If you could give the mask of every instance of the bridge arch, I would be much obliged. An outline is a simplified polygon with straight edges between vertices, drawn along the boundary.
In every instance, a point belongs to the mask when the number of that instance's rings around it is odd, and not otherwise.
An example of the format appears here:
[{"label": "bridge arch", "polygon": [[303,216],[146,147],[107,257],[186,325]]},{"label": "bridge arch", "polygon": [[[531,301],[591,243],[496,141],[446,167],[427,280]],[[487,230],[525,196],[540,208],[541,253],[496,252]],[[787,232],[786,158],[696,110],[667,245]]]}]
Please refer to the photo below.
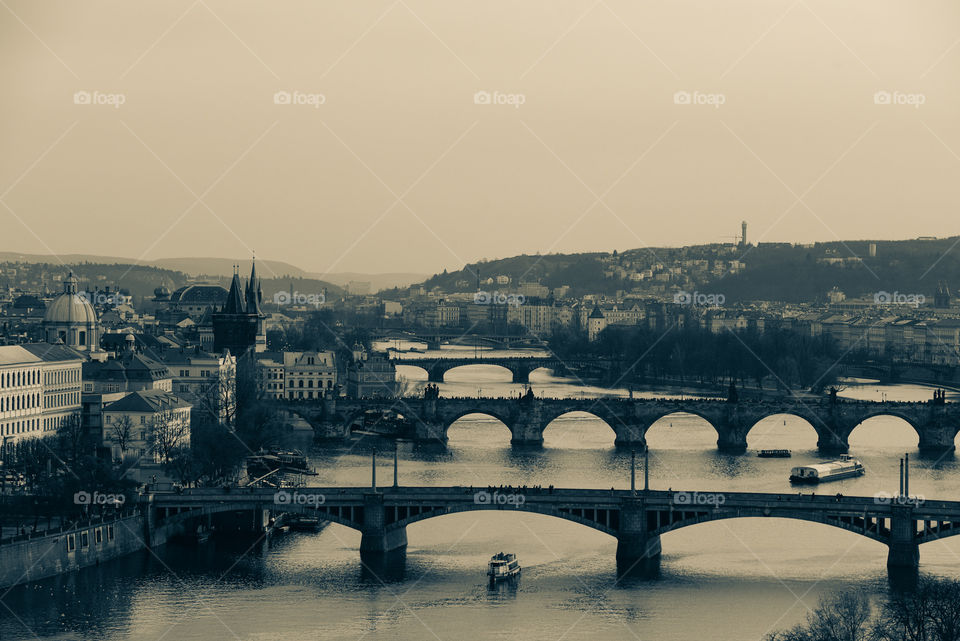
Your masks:
[{"label": "bridge arch", "polygon": [[510,513],[520,512],[547,515],[587,526],[615,537],[618,535],[619,521],[619,509],[560,509],[526,504],[516,507],[490,503],[491,504],[460,504],[420,513],[392,523],[387,525],[387,530],[391,530],[403,528],[410,524],[425,520],[463,512],[476,511],[494,511]]},{"label": "bridge arch", "polygon": [[[618,437],[616,426],[618,422],[614,417],[597,408],[586,410],[572,408],[553,411],[543,418],[543,436],[545,445],[554,445],[558,447],[569,447],[577,435],[570,435],[568,430],[560,433],[563,427],[556,425],[557,420],[570,415],[580,415],[587,418],[595,419],[605,424],[607,428],[602,433],[611,437],[611,442],[604,445],[613,445]],[[586,443],[597,443],[600,439],[587,439]]]},{"label": "bridge arch", "polygon": [[[817,446],[820,436],[820,432],[817,428],[818,420],[815,416],[795,411],[790,411],[772,414],[757,419],[748,429],[746,436],[748,448],[757,449],[789,449],[793,447],[807,447],[812,450]],[[788,423],[799,423],[799,425],[792,425]]]},{"label": "bridge arch", "polygon": [[[482,362],[480,363],[453,363],[449,366],[437,365],[433,367],[435,373],[439,370],[439,376],[434,377],[447,381],[447,375],[458,370],[461,378],[472,370],[482,367],[489,368],[496,368],[500,372],[506,372],[506,380],[488,381],[483,382],[513,382],[517,376],[517,371],[508,366],[501,363]],[[473,382],[478,380],[475,378],[465,378],[460,381],[453,380],[460,377],[456,376],[449,382]]]},{"label": "bridge arch", "polygon": [[[865,442],[867,433],[871,434],[869,443],[871,447],[890,447],[917,446],[922,436],[922,431],[915,421],[914,417],[894,409],[884,408],[868,411],[851,421],[847,436],[848,443],[852,437],[856,445],[858,440]],[[890,426],[888,433],[881,439],[877,440],[876,423],[875,419],[884,418],[889,417],[900,419],[899,427]],[[865,424],[871,421],[875,424],[872,426]]]},{"label": "bridge arch", "polygon": [[[646,417],[647,424],[644,431],[644,438],[648,446],[652,448],[675,447],[683,447],[705,445],[716,446],[720,432],[715,422],[716,418],[692,408],[677,407]],[[683,420],[689,416],[693,416],[704,421],[710,430],[704,428],[695,421],[693,426],[672,426],[678,420]]]},{"label": "bridge arch", "polygon": [[476,407],[462,410],[445,417],[443,421],[443,440],[449,441],[450,431],[460,419],[468,416],[479,415],[495,419],[505,428],[512,439],[513,435],[513,422],[512,418],[497,411],[486,408]]},{"label": "bridge arch", "polygon": [[780,514],[768,516],[762,513],[752,514],[740,514],[719,510],[710,510],[703,512],[679,512],[680,517],[675,521],[663,524],[650,530],[651,534],[660,535],[688,527],[718,521],[734,519],[754,518],[758,519],[799,520],[845,530],[885,544],[889,544],[890,527],[889,519],[869,519],[865,520],[861,517],[846,517],[839,519],[818,518],[811,515],[801,513],[793,514]]}]

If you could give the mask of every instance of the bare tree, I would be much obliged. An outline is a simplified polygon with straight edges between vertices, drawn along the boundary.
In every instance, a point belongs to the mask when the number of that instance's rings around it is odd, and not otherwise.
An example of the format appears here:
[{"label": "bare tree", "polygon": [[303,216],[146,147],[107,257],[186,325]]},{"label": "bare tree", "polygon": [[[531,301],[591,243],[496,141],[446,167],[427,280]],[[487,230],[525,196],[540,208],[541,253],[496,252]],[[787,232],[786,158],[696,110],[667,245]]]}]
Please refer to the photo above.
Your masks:
[{"label": "bare tree", "polygon": [[161,463],[169,463],[177,448],[182,445],[185,438],[189,436],[189,421],[184,418],[182,410],[172,409],[158,411],[151,420],[150,427],[154,453]]},{"label": "bare tree", "polygon": [[110,434],[111,440],[120,448],[121,456],[121,461],[133,438],[133,422],[129,415],[123,413],[110,425]]}]

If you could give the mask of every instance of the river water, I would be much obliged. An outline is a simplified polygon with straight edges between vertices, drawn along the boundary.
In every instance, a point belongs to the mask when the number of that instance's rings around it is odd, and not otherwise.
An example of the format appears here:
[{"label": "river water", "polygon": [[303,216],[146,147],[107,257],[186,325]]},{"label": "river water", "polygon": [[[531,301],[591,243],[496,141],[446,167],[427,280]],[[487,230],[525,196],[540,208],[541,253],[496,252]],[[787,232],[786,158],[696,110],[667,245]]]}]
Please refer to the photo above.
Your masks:
[{"label": "river water", "polygon": [[[616,581],[615,539],[587,527],[542,515],[487,511],[459,513],[409,525],[409,544],[404,574],[383,582],[362,572],[358,553],[359,533],[335,524],[316,534],[290,534],[275,538],[269,545],[214,541],[196,549],[171,543],[153,556],[146,552],[66,576],[11,589],[0,602],[0,639],[244,639],[396,639],[731,640],[758,639],[770,631],[798,623],[822,594],[839,589],[856,589],[880,599],[887,591],[885,545],[824,525],[777,519],[738,519],[691,526],[663,536],[662,574],[657,580]],[[606,488],[629,486],[630,453],[614,449],[612,429],[589,415],[561,416],[546,430],[543,450],[512,451],[506,427],[485,416],[466,417],[451,428],[449,447],[443,450],[400,444],[401,485],[546,485]],[[649,433],[651,486],[658,489],[792,491],[787,479],[790,466],[819,458],[813,427],[794,417],[772,417],[755,426],[748,438],[750,448],[784,447],[795,451],[792,459],[758,459],[753,451],[740,456],[717,453],[715,431],[698,417],[678,414],[663,418]],[[865,495],[896,491],[899,456],[911,452],[913,493],[944,499],[960,498],[960,476],[955,456],[927,458],[916,454],[917,434],[899,418],[876,417],[859,426],[850,438],[851,452],[867,466],[866,476],[830,484],[828,491]],[[313,453],[319,484],[369,484],[372,442],[360,441]],[[447,395],[515,393],[519,388],[496,366],[474,366],[449,372],[440,392]],[[921,546],[921,572],[960,577],[959,537]],[[524,569],[518,584],[489,591],[484,576],[489,555],[501,550],[517,552]],[[923,400],[931,397],[930,389],[913,386],[881,386],[864,382],[847,386],[845,396],[868,399]],[[531,381],[537,395],[581,394],[592,396],[627,393],[591,388],[538,371]],[[378,468],[380,484],[392,481],[392,460],[382,459]],[[400,367],[407,379],[424,379],[422,370]]]}]

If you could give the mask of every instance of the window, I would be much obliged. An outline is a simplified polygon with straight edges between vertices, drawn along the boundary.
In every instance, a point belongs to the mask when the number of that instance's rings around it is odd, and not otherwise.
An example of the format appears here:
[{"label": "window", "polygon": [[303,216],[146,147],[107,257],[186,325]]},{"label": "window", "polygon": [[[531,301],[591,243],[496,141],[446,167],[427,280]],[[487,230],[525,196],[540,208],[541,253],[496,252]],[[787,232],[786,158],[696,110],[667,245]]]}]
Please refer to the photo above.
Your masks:
[{"label": "window", "polygon": [[140,424],[146,424],[146,417],[145,415],[141,415],[140,418]]},{"label": "window", "polygon": [[103,540],[102,532],[102,528],[96,528],[94,531],[96,544],[102,544]]},{"label": "window", "polygon": [[71,552],[75,551],[76,547],[76,543],[75,534],[69,534],[67,537],[67,552]]},{"label": "window", "polygon": [[114,527],[113,525],[109,525],[108,527],[107,525],[107,539],[112,542],[114,539]]},{"label": "window", "polygon": [[89,547],[89,533],[86,531],[80,533],[81,548],[85,548]]}]

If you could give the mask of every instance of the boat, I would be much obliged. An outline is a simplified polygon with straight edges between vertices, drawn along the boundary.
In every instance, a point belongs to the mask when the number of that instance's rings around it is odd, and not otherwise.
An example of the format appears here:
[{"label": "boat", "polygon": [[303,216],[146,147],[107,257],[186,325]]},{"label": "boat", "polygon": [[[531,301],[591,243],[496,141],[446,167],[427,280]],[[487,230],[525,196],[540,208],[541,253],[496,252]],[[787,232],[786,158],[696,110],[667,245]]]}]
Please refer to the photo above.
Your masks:
[{"label": "boat", "polygon": [[771,458],[788,458],[792,456],[791,450],[787,449],[760,449],[757,454],[758,457]]},{"label": "boat", "polygon": [[302,516],[291,516],[286,522],[289,526],[291,530],[298,531],[309,531],[316,532],[321,530],[321,523],[319,519]]},{"label": "boat", "polygon": [[262,450],[256,454],[247,457],[246,464],[248,476],[252,478],[260,478],[275,471],[286,473],[313,475],[317,474],[308,467],[307,457],[297,450],[286,451],[276,450],[266,451]]},{"label": "boat", "polygon": [[491,557],[489,564],[489,568],[487,573],[490,579],[491,583],[500,580],[508,579],[519,575],[521,571],[518,559],[515,554],[509,554],[501,552]]},{"label": "boat", "polygon": [[816,483],[836,480],[858,476],[862,476],[865,472],[863,465],[859,460],[847,455],[842,455],[840,459],[824,463],[791,468],[790,481],[794,483]]}]

